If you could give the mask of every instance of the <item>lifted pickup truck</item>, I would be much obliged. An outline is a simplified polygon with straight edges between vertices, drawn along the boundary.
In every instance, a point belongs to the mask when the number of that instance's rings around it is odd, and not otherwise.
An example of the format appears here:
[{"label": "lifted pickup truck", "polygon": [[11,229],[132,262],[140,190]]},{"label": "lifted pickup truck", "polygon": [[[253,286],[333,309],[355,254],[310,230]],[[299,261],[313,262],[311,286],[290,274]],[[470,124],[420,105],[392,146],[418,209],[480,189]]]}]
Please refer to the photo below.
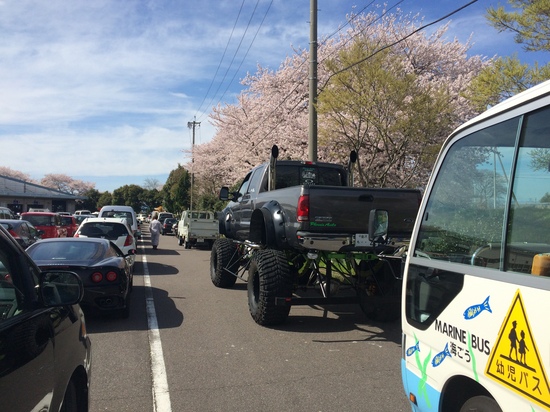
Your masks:
[{"label": "lifted pickup truck", "polygon": [[[401,267],[421,199],[421,191],[408,189],[352,188],[352,167],[357,157],[353,151],[347,168],[336,164],[292,161],[277,161],[278,149],[274,145],[270,162],[258,166],[248,173],[237,192],[231,194],[226,186],[220,190],[220,199],[230,201],[219,215],[220,234],[226,236],[217,240],[212,247],[210,270],[212,282],[217,287],[228,288],[233,286],[238,278],[247,282],[249,309],[254,320],[261,325],[274,325],[285,321],[292,305],[318,305],[357,302],[369,317],[381,320],[395,320],[400,312]],[[320,292],[320,297],[303,297],[310,288]],[[336,296],[339,291],[343,296]]]}]

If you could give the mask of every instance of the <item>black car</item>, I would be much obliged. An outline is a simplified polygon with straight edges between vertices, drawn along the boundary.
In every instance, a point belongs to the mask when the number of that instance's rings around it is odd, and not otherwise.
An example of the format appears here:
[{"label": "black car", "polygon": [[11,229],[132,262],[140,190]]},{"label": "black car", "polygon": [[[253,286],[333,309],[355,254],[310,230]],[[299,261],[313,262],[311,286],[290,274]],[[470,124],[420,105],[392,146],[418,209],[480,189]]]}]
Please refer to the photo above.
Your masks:
[{"label": "black car", "polygon": [[1,219],[0,221],[0,225],[4,227],[24,249],[37,241],[41,239],[41,235],[43,234],[43,231],[37,229],[29,222],[25,220]]},{"label": "black car", "polygon": [[[131,269],[124,253],[113,243],[107,239],[97,238],[77,238],[55,238],[45,239],[30,246],[26,251],[42,270],[49,270],[62,268],[78,273],[84,285],[84,296],[80,304],[83,309],[102,313],[109,312],[118,312],[124,317],[129,317],[129,299],[133,281]],[[136,253],[133,249],[128,253]]]},{"label": "black car", "polygon": [[84,293],[83,285],[77,274],[62,270],[41,271],[8,232],[0,224],[0,409],[4,411],[64,411],[71,412],[88,411],[91,362],[91,344],[86,332],[84,315],[78,304]]},{"label": "black car", "polygon": [[173,218],[167,218],[162,222],[161,233],[163,235],[165,235],[169,233],[173,233],[173,226],[177,221],[177,219]]}]

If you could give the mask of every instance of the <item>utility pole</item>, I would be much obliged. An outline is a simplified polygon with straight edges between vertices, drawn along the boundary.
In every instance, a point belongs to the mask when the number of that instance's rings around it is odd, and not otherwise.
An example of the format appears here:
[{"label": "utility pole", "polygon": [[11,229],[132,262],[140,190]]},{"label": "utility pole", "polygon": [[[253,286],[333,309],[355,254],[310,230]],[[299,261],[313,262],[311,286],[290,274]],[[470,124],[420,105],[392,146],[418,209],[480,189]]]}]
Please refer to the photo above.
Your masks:
[{"label": "utility pole", "polygon": [[191,172],[191,181],[190,202],[190,210],[194,209],[193,208],[193,199],[194,177],[194,152],[195,138],[195,134],[196,126],[200,126],[200,122],[196,122],[196,118],[195,116],[193,121],[187,123],[188,127],[192,129],[192,151]]},{"label": "utility pole", "polygon": [[310,55],[309,78],[309,129],[308,140],[309,160],[314,162],[317,161],[317,79],[317,8],[317,0],[310,0]]}]

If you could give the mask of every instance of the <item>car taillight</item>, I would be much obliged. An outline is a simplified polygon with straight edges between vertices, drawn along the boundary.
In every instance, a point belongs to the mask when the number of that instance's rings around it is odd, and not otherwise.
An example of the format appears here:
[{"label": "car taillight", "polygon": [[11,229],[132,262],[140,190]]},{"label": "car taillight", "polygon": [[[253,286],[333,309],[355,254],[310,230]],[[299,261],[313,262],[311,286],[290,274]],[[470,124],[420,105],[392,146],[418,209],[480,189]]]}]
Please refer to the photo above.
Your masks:
[{"label": "car taillight", "polygon": [[106,279],[111,282],[115,281],[117,278],[117,273],[114,271],[108,271],[106,275]]},{"label": "car taillight", "polygon": [[92,282],[97,283],[101,282],[103,278],[103,274],[100,272],[94,272],[91,276],[91,278]]},{"label": "car taillight", "polygon": [[297,220],[298,222],[309,221],[309,196],[307,195],[301,195],[298,201],[297,210]]},{"label": "car taillight", "polygon": [[133,240],[132,236],[128,235],[127,235],[124,245],[125,246],[129,246],[133,244]]}]

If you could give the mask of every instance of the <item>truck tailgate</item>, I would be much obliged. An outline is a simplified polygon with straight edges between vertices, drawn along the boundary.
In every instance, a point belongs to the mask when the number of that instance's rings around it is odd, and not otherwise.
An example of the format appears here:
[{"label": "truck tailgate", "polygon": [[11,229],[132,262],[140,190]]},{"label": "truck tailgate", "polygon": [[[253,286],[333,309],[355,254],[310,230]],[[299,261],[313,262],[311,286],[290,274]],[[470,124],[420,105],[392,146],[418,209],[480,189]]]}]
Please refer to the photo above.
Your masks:
[{"label": "truck tailgate", "polygon": [[388,211],[389,223],[388,236],[402,238],[409,238],[412,232],[417,213],[419,208],[421,197],[420,191],[411,189],[400,189],[382,188],[378,189],[328,186],[310,186],[308,190],[309,196],[309,223],[303,225],[303,229],[310,232],[329,233],[368,233],[368,225],[369,213],[371,209],[384,209]]}]

